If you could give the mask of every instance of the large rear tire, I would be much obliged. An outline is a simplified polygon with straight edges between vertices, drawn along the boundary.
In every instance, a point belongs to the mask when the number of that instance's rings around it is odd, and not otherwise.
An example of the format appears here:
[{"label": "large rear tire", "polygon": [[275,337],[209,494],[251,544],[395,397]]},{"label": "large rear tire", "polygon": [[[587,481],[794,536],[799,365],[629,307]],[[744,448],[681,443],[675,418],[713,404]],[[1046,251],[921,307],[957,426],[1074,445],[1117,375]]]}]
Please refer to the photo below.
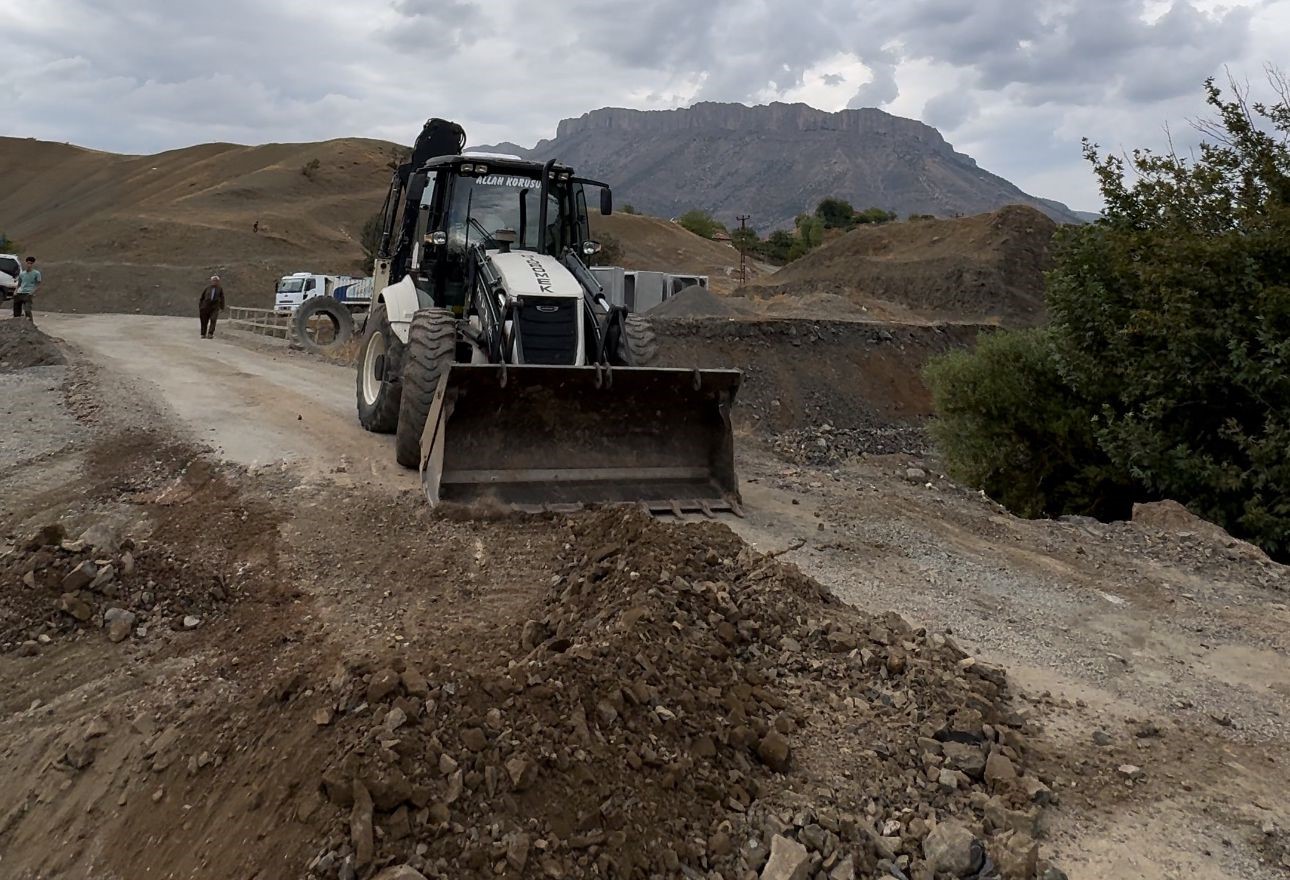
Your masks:
[{"label": "large rear tire", "polygon": [[451,310],[437,308],[419,310],[413,315],[403,365],[401,401],[396,436],[396,459],[401,466],[418,470],[421,463],[421,439],[440,379],[445,374],[455,359],[457,337],[456,320]]},{"label": "large rear tire", "polygon": [[320,295],[306,300],[296,311],[293,323],[297,340],[306,350],[316,353],[322,353],[342,345],[352,339],[354,331],[353,318],[348,308],[330,296]]},{"label": "large rear tire", "polygon": [[401,396],[401,384],[397,381],[391,381],[388,377],[400,375],[405,348],[393,331],[387,316],[386,308],[383,303],[373,307],[366,322],[364,337],[357,359],[357,407],[360,424],[368,431],[387,434],[395,432],[398,424]]},{"label": "large rear tire", "polygon": [[658,359],[658,344],[654,329],[648,318],[635,314],[628,314],[625,320],[626,337],[625,344],[626,352],[620,351],[620,356],[626,354],[623,360],[631,366],[643,367],[652,365]]}]

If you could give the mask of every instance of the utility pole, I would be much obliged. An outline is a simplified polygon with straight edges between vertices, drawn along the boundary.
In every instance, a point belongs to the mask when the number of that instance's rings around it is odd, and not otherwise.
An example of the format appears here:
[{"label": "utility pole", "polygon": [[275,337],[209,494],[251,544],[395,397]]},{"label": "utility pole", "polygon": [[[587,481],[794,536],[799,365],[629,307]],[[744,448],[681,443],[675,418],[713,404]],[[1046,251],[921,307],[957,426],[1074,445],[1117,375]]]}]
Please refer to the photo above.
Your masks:
[{"label": "utility pole", "polygon": [[747,279],[746,236],[747,229],[746,222],[750,219],[750,215],[740,215],[736,218],[740,224],[740,237],[739,241],[740,263],[740,287],[746,286]]}]

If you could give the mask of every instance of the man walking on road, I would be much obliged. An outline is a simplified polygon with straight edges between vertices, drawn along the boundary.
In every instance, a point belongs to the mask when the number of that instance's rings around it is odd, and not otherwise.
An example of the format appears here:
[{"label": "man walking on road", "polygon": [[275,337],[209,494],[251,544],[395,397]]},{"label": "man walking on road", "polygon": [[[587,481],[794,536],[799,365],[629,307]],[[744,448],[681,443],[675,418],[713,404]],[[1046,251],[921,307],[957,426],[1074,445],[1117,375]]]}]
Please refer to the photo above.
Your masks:
[{"label": "man walking on road", "polygon": [[29,255],[25,260],[25,267],[18,275],[13,305],[13,318],[27,317],[30,321],[33,317],[32,310],[33,298],[42,282],[42,273],[35,267],[36,259]]},{"label": "man walking on road", "polygon": [[219,312],[223,311],[225,307],[224,292],[218,275],[212,275],[209,284],[203,289],[199,302],[199,316],[202,338],[213,338]]}]

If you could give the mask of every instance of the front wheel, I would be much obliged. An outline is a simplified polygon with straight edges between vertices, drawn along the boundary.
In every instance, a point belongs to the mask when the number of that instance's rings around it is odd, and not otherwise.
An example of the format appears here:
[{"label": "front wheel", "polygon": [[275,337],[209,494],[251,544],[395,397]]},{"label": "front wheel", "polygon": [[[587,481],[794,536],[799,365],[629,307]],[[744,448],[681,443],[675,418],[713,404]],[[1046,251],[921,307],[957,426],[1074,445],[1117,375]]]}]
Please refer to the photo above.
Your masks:
[{"label": "front wheel", "polygon": [[421,461],[421,440],[441,377],[446,373],[455,359],[457,335],[455,317],[449,309],[432,308],[419,310],[414,314],[410,327],[402,374],[402,393],[396,435],[396,459],[404,468],[419,469]]},{"label": "front wheel", "polygon": [[357,409],[360,422],[367,431],[386,434],[395,433],[398,423],[402,386],[395,380],[402,367],[404,347],[393,331],[387,316],[386,308],[383,303],[373,307],[368,317],[357,363]]}]

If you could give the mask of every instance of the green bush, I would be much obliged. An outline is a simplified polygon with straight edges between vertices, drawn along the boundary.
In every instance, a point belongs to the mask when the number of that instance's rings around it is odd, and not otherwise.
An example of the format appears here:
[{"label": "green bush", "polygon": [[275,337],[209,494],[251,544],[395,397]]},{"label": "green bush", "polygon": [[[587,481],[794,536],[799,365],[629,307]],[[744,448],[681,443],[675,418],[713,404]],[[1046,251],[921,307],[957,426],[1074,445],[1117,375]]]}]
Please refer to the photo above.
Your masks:
[{"label": "green bush", "polygon": [[819,218],[825,228],[831,229],[836,228],[851,229],[855,222],[855,210],[850,203],[842,199],[830,197],[822,200],[816,207],[815,216]]},{"label": "green bush", "polygon": [[1128,483],[1097,445],[1095,409],[1072,392],[1061,375],[1048,329],[1014,330],[981,336],[975,351],[956,351],[931,361],[925,372],[937,414],[930,431],[952,477],[984,491],[1014,512],[1027,517],[1075,512],[1111,517],[1126,514],[1133,503]]},{"label": "green bush", "polygon": [[936,432],[953,471],[1023,514],[1075,512],[1114,515],[1123,505],[1117,487],[1129,485],[1133,499],[1171,498],[1281,558],[1290,557],[1290,144],[1290,92],[1283,78],[1274,78],[1281,100],[1274,105],[1249,104],[1239,92],[1229,99],[1210,81],[1206,85],[1208,103],[1218,114],[1194,159],[1135,150],[1131,158],[1100,155],[1096,146],[1085,144],[1107,206],[1101,221],[1061,233],[1046,291],[1051,320],[1042,349],[1022,351],[1016,333],[992,338],[976,351],[939,361],[928,370],[940,417]]},{"label": "green bush", "polygon": [[302,175],[311,180],[314,179],[321,166],[319,158],[313,158],[303,165],[301,169]]},{"label": "green bush", "polygon": [[715,219],[706,211],[695,209],[682,214],[677,221],[681,226],[695,234],[709,239],[713,238],[716,233],[725,231],[725,226]]}]

